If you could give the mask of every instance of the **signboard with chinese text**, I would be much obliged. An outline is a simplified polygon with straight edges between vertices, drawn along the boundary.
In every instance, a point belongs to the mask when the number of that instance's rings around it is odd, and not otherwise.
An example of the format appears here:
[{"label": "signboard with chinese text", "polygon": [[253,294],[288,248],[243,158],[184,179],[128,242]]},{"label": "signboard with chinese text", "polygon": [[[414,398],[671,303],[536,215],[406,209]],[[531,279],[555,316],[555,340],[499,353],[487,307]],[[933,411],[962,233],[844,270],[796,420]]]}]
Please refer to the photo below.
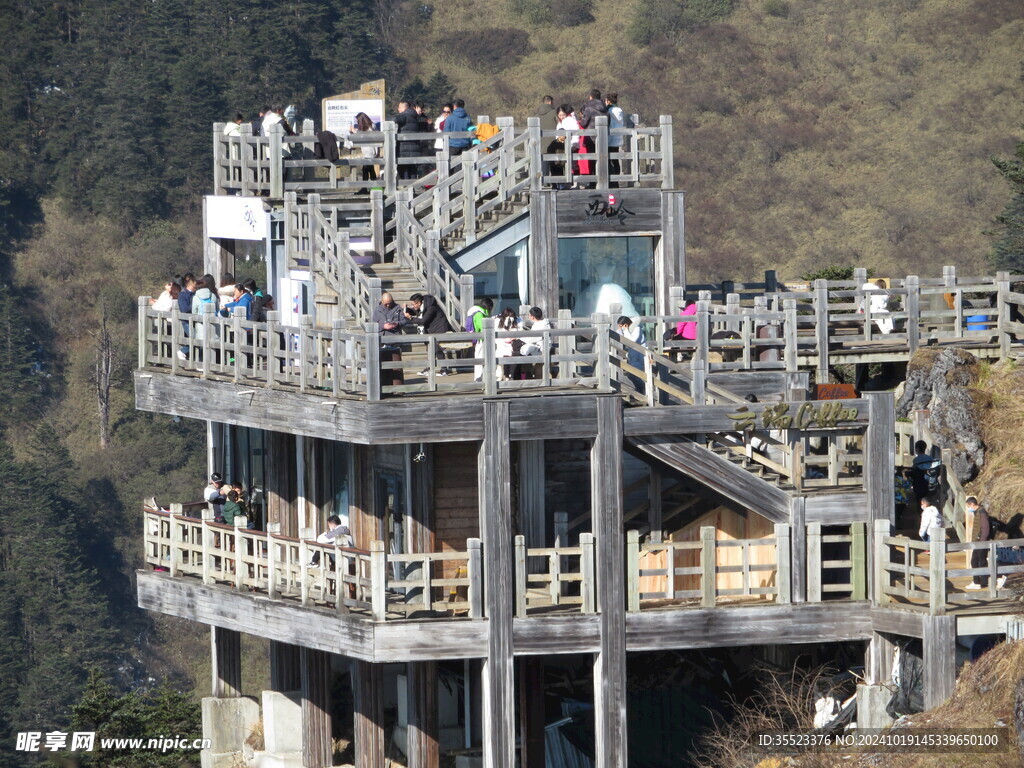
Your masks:
[{"label": "signboard with chinese text", "polygon": [[206,236],[212,238],[251,240],[265,240],[268,227],[268,221],[262,198],[237,196],[211,195],[204,198],[206,221]]},{"label": "signboard with chinese text", "polygon": [[555,196],[558,236],[587,236],[659,234],[662,228],[661,193],[658,189],[618,188],[607,190],[582,190],[560,191]]},{"label": "signboard with chinese text", "polygon": [[356,115],[360,112],[365,112],[375,124],[384,119],[385,85],[384,79],[362,84],[359,90],[327,97],[322,100],[322,127],[343,139],[348,133]]}]

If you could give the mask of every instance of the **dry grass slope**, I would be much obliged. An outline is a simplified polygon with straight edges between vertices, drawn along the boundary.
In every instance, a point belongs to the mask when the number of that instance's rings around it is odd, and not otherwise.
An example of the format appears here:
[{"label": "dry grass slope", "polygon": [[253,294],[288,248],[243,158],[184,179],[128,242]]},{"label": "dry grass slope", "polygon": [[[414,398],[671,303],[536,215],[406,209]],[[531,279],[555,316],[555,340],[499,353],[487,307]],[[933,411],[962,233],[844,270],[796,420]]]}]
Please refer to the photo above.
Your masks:
[{"label": "dry grass slope", "polygon": [[[990,243],[984,231],[1009,194],[988,158],[1012,154],[1024,116],[1020,45],[1024,31],[1024,5],[1016,0],[859,0],[738,2],[727,20],[690,33],[678,33],[639,49],[625,34],[640,0],[597,0],[592,7],[593,22],[563,29],[525,22],[508,0],[451,0],[436,7],[430,25],[418,26],[405,46],[415,72],[424,76],[440,68],[450,75],[474,113],[530,115],[544,92],[578,104],[591,86],[620,92],[622,105],[650,121],[663,112],[676,117],[677,184],[688,192],[688,254],[694,278],[749,277],[769,267],[791,277],[826,263],[866,265],[877,274],[934,274],[943,263],[983,272]],[[474,40],[481,29],[522,28],[534,49],[500,72],[473,62],[452,48],[450,38]]]}]

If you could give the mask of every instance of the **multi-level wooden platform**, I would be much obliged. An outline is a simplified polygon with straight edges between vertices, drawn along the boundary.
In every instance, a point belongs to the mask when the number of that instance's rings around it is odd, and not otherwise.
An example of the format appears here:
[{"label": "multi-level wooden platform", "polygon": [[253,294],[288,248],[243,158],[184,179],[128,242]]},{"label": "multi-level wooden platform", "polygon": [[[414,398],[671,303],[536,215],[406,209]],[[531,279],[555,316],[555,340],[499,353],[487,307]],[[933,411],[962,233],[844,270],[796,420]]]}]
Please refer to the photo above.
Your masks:
[{"label": "multi-level wooden platform", "polygon": [[[461,734],[489,766],[506,766],[521,765],[543,764],[544,712],[523,703],[543,696],[542,669],[564,654],[593,654],[596,766],[626,766],[627,654],[650,650],[840,642],[865,642],[868,684],[886,682],[897,638],[923,638],[926,703],[940,703],[952,689],[957,636],[1002,632],[1010,611],[997,579],[1022,567],[1000,562],[995,544],[919,542],[894,529],[894,470],[910,461],[909,441],[929,437],[924,419],[896,424],[892,392],[866,392],[850,400],[815,400],[815,389],[836,365],[905,361],[921,347],[958,346],[990,360],[1010,356],[1024,334],[1014,276],[890,279],[885,317],[873,313],[864,273],[847,282],[687,288],[682,241],[682,193],[673,188],[670,118],[653,127],[611,131],[602,118],[592,130],[594,173],[574,179],[592,189],[553,189],[572,181],[565,146],[531,119],[523,129],[502,118],[499,134],[460,157],[442,149],[414,160],[424,173],[415,181],[399,181],[400,142],[437,139],[395,133],[393,125],[363,139],[381,144],[383,173],[377,190],[349,176],[368,162],[359,157],[330,162],[307,158],[314,136],[214,137],[216,197],[242,197],[269,217],[265,240],[271,291],[291,308],[255,323],[243,317],[156,311],[139,299],[138,408],[208,421],[211,469],[260,487],[260,531],[225,525],[178,505],[144,510],[147,571],[138,572],[138,601],[144,608],[212,625],[214,690],[203,714],[236,734],[254,710],[240,699],[240,633],[271,639],[272,687],[301,703],[301,755],[265,764],[330,765],[329,677],[332,660],[349,658],[355,682],[356,765],[384,766],[383,665],[405,663],[406,755],[413,768],[439,765],[438,664],[463,660]],[[516,266],[513,307],[538,305],[554,327],[502,332],[488,319],[480,332],[386,336],[369,319],[382,291],[432,293],[457,329],[490,285],[500,256]],[[208,220],[207,271],[230,271],[239,245]],[[967,550],[989,547],[988,589],[969,591]],[[962,487],[948,477],[943,502],[950,529],[963,540]],[[351,547],[316,543],[329,514],[341,514],[352,532]],[[647,346],[624,338],[613,321],[624,311],[647,329]],[[671,340],[681,309],[692,301],[695,339]],[[510,337],[532,344],[534,355],[500,356]],[[237,758],[226,747],[204,756],[204,765]],[[401,361],[381,352],[384,344],[402,349]]]}]

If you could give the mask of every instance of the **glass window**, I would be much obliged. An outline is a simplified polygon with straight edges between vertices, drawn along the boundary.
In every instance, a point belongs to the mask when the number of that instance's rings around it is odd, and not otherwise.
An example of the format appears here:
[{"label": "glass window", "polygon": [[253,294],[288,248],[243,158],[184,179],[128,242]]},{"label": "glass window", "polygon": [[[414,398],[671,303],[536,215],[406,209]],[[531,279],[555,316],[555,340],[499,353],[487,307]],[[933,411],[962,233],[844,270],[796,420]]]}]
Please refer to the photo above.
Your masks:
[{"label": "glass window", "polygon": [[574,317],[589,316],[596,312],[608,314],[612,304],[620,304],[622,314],[634,316],[653,314],[655,309],[654,292],[654,238],[645,236],[633,237],[559,238],[558,246],[559,308],[572,310]]},{"label": "glass window", "polygon": [[490,297],[496,305],[491,315],[497,316],[504,308],[509,307],[518,312],[521,305],[527,303],[527,256],[528,240],[524,239],[469,270],[474,277],[474,294],[476,298]]}]

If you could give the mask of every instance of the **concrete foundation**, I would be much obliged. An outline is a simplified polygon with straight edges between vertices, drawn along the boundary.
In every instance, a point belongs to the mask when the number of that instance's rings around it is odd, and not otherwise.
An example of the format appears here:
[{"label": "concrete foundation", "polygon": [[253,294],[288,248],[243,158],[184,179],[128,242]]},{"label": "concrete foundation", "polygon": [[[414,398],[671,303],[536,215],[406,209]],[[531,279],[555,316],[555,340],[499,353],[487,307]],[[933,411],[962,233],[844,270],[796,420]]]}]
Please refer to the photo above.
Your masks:
[{"label": "concrete foundation", "polygon": [[256,754],[256,768],[302,768],[302,735],[303,731],[301,697],[299,692],[281,692],[266,690],[262,693],[264,736],[264,751]]},{"label": "concrete foundation", "polygon": [[879,729],[891,726],[894,721],[886,712],[886,707],[892,696],[892,691],[884,685],[857,685],[857,728]]},{"label": "concrete foundation", "polygon": [[247,697],[225,698],[207,697],[202,700],[203,737],[211,742],[211,749],[201,750],[201,768],[234,768],[243,761],[243,744],[260,722],[260,705],[252,698]]}]

